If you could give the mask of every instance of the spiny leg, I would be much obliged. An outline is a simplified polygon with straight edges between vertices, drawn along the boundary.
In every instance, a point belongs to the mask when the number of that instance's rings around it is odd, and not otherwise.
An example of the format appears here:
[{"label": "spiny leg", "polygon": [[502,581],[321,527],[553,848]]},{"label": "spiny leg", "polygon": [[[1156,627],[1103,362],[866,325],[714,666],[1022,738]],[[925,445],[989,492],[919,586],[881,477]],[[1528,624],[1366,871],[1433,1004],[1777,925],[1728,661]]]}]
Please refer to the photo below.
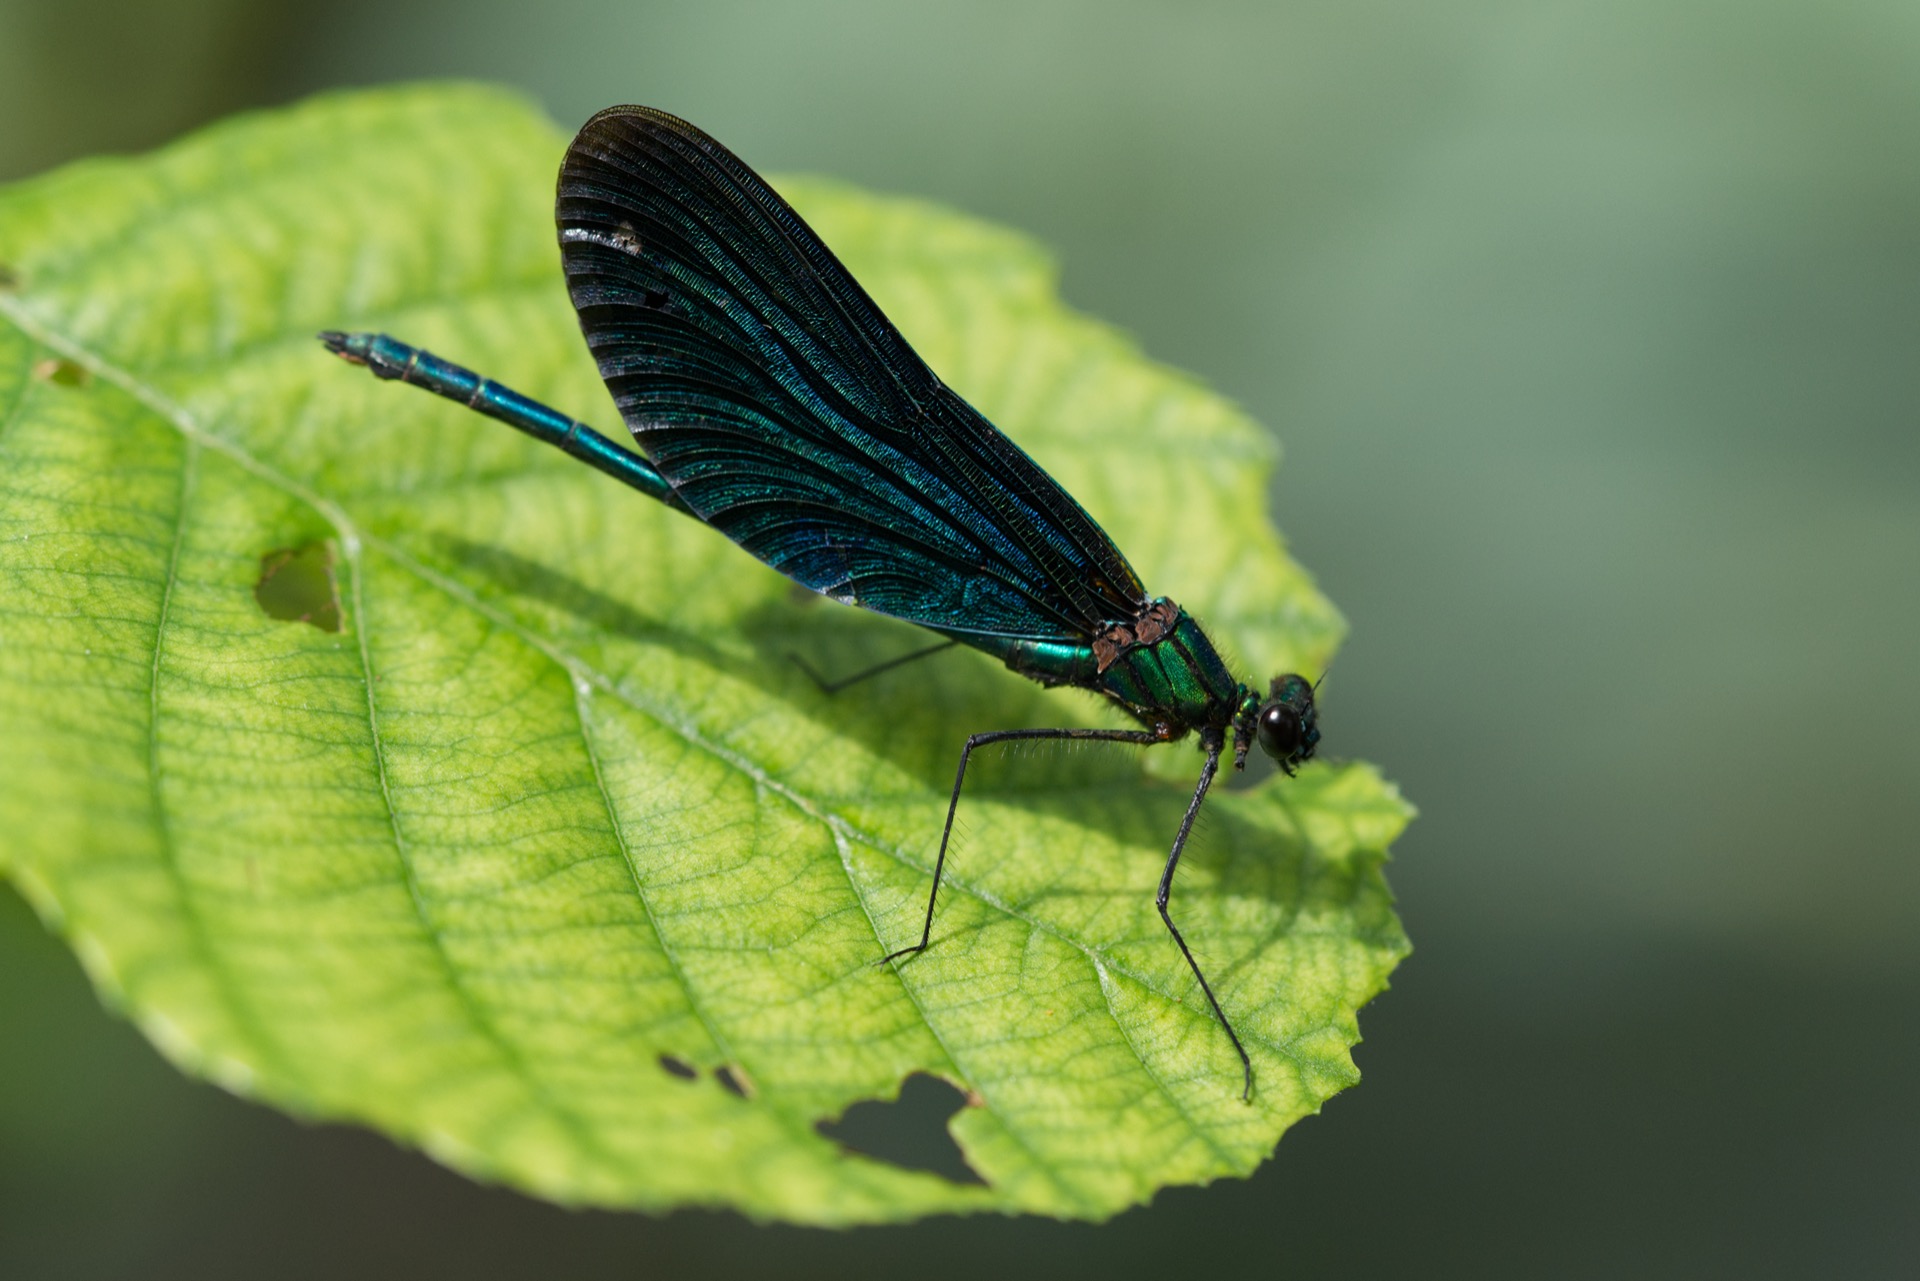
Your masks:
[{"label": "spiny leg", "polygon": [[1207,999],[1216,1017],[1243,1063],[1243,1101],[1251,1102],[1252,1073],[1250,1059],[1233,1027],[1225,1014],[1187,944],[1168,913],[1172,880],[1193,824],[1216,773],[1223,743],[1217,738],[1202,741],[1207,754],[1199,780],[1174,842],[1158,887],[1156,904],[1162,919],[1181,951]]},{"label": "spiny leg", "polygon": [[900,957],[924,951],[929,946],[930,931],[952,828],[971,753],[977,747],[1003,741],[1024,740],[1062,740],[1105,741],[1152,745],[1168,741],[1154,731],[1067,728],[1063,729],[1031,729],[996,731],[971,735],[966,741],[960,758],[938,854],[924,920],[922,936],[918,943],[890,953],[878,963],[883,965]]},{"label": "spiny leg", "polygon": [[833,695],[850,686],[892,669],[952,648],[960,642],[949,639],[886,661],[833,681],[826,680],[798,653],[790,653],[787,657],[813,681],[823,694]]}]

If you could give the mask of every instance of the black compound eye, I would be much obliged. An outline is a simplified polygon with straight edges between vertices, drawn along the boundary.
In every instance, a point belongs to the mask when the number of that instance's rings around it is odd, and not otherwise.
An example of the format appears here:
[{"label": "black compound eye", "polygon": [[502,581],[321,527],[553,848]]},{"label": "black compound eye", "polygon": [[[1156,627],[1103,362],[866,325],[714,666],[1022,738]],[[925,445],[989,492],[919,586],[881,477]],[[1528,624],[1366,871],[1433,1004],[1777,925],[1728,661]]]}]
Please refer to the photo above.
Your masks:
[{"label": "black compound eye", "polygon": [[1297,754],[1302,745],[1302,727],[1298,715],[1289,707],[1278,704],[1269,704],[1261,710],[1256,727],[1256,737],[1262,749],[1275,760],[1286,760]]},{"label": "black compound eye", "polygon": [[1297,674],[1279,677],[1273,681],[1269,700],[1259,711],[1255,725],[1255,736],[1262,749],[1289,773],[1293,773],[1292,766],[1311,758],[1320,736],[1317,728],[1313,686]]}]

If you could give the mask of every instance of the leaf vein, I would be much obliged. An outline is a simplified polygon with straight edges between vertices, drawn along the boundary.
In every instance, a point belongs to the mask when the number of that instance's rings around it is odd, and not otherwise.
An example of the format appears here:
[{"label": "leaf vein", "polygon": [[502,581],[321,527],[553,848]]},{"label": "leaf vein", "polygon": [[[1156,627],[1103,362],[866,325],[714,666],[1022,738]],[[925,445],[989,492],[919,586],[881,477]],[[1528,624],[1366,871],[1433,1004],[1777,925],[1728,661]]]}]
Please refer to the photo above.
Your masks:
[{"label": "leaf vein", "polygon": [[147,774],[151,820],[166,876],[177,900],[189,950],[196,955],[236,1033],[264,1058],[275,1061],[292,1080],[304,1082],[295,1062],[282,1049],[244,995],[236,978],[219,954],[202,913],[196,892],[186,878],[165,801],[161,762],[162,679],[167,634],[190,507],[198,479],[200,446],[190,439],[184,439],[173,531],[153,625],[152,659],[148,672]]},{"label": "leaf vein", "polygon": [[351,613],[366,695],[368,733],[378,789],[389,821],[392,845],[418,924],[448,988],[476,1033],[493,1047],[502,1065],[521,1082],[534,1104],[557,1121],[572,1135],[583,1153],[590,1154],[616,1170],[623,1167],[579,1113],[559,1100],[513,1039],[508,1037],[471,987],[468,980],[447,951],[446,938],[424,898],[392,793],[380,723],[377,689],[364,600],[365,565],[357,547],[343,557],[350,576]]},{"label": "leaf vein", "polygon": [[1225,1168],[1234,1168],[1236,1164],[1232,1156],[1214,1137],[1210,1128],[1195,1120],[1187,1106],[1149,1061],[1115,1006],[1110,974],[1098,958],[1089,957],[1095,971],[1106,1011],[1134,1058],[1159,1092],[1172,1107],[1191,1133],[1198,1138]]}]

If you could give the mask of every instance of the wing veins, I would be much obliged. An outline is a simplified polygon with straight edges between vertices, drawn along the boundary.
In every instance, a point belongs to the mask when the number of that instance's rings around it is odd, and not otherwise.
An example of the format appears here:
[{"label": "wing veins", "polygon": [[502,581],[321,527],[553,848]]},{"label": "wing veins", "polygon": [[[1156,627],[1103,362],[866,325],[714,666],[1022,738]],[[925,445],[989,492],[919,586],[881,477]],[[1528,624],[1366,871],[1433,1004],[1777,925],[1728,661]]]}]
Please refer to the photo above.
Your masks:
[{"label": "wing veins", "polygon": [[1026,618],[989,633],[1051,639],[1081,637],[1144,606],[1146,594],[1125,558],[1072,497],[933,373],[798,215],[739,160],[698,130],[662,113],[630,108],[602,114],[581,131],[561,172],[562,252],[585,332],[622,413],[650,458],[704,518],[782,572],[821,578],[836,557],[855,601],[946,632],[970,631],[967,611],[986,596]]}]

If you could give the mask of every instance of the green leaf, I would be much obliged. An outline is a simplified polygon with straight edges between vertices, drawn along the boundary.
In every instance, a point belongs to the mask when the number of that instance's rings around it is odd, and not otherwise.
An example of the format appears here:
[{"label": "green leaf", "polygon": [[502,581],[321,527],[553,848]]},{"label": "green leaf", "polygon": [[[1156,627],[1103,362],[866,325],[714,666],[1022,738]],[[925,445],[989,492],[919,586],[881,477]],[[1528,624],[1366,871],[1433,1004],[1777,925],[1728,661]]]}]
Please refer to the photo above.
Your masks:
[{"label": "green leaf", "polygon": [[[1182,868],[1173,907],[1256,1061],[1254,1103],[1241,1103],[1238,1064],[1154,911],[1152,892],[1199,761],[1188,745],[1148,754],[1117,748],[987,759],[969,783],[931,951],[895,968],[874,962],[916,935],[957,750],[969,730],[1108,721],[1094,699],[1035,687],[972,652],[952,651],[828,699],[786,660],[791,651],[840,672],[921,644],[914,628],[807,597],[717,535],[461,408],[373,379],[323,354],[320,327],[385,329],[614,427],[559,277],[549,196],[563,138],[519,100],[483,89],[439,87],[339,96],[223,124],[147,158],[83,163],[0,193],[0,864],[73,946],[100,990],[183,1069],[302,1116],[363,1121],[464,1171],[564,1202],[657,1208],[696,1203],[819,1224],[987,1209],[1104,1218],[1171,1185],[1251,1172],[1288,1125],[1355,1080],[1356,1015],[1407,949],[1379,868],[1410,811],[1370,768],[1349,762],[1216,794]],[[1256,674],[1325,668],[1341,625],[1261,517],[1274,449],[1240,412],[1059,303],[1052,266],[1026,239],[938,208],[798,179],[780,184],[941,373],[1028,448],[1115,534],[1149,582],[1203,617]],[[921,1071],[966,1092],[950,1131],[980,1182],[957,1181],[849,1152],[816,1128]]]}]

